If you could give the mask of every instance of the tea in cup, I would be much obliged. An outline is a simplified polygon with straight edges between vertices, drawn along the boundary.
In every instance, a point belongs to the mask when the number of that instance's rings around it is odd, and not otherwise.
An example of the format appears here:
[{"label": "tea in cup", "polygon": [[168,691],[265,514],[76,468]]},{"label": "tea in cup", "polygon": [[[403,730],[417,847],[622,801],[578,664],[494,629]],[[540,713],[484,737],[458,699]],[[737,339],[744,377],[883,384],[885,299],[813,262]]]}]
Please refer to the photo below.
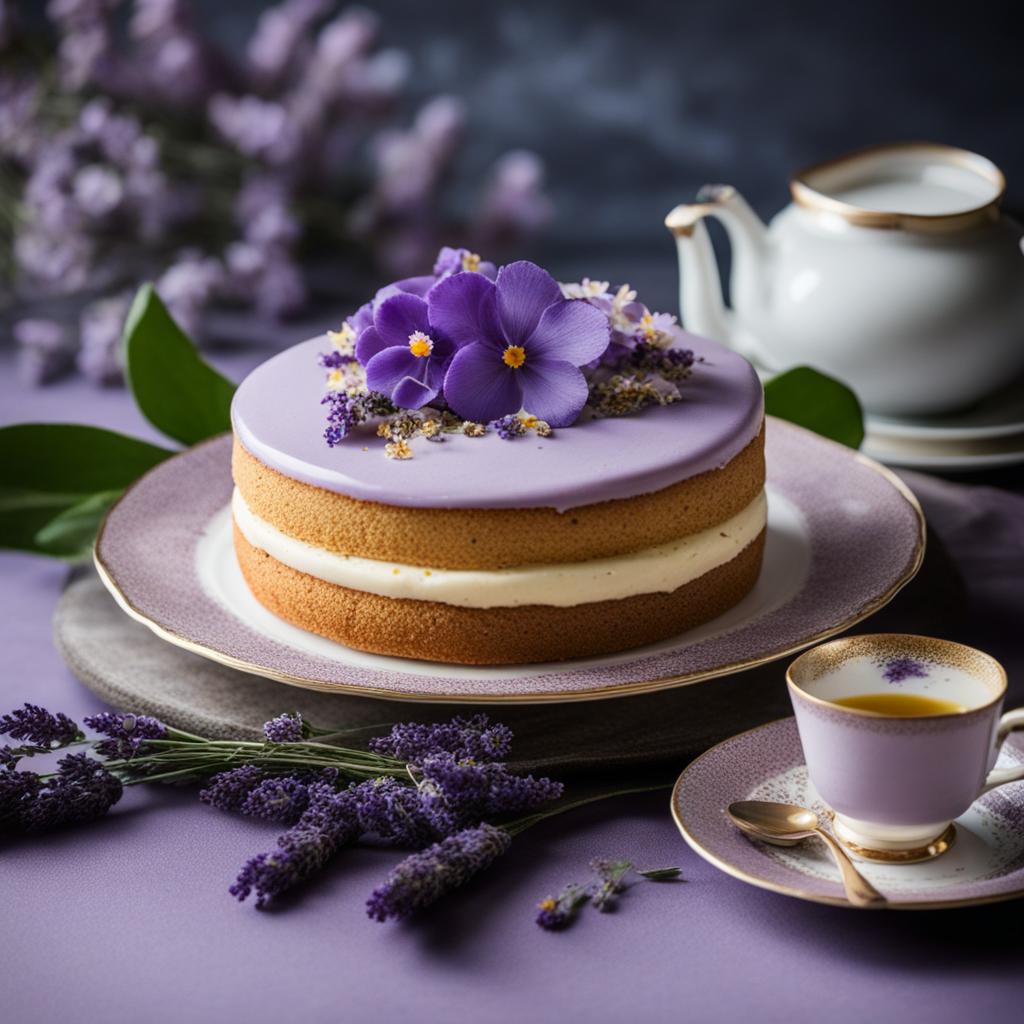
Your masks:
[{"label": "tea in cup", "polygon": [[830,641],[804,653],[788,667],[787,681],[810,779],[823,800],[834,810],[834,833],[850,850],[867,858],[903,862],[925,858],[947,848],[951,822],[965,812],[979,795],[1005,783],[1024,779],[1024,766],[993,771],[1000,745],[1011,730],[1024,726],[1024,708],[1000,715],[1006,687],[1006,672],[996,660],[976,649],[944,640],[901,634],[873,634]]}]

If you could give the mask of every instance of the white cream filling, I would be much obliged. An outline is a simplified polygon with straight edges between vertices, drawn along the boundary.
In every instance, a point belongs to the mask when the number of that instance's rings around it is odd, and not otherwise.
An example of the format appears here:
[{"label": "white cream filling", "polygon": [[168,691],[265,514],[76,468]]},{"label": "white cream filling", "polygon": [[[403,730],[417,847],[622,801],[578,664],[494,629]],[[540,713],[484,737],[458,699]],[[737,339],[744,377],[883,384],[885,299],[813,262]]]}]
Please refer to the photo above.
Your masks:
[{"label": "white cream filling", "polygon": [[725,522],[682,539],[626,555],[576,562],[540,564],[497,570],[457,570],[419,567],[334,553],[289,536],[253,513],[236,488],[231,502],[234,519],[244,537],[252,545],[294,569],[333,584],[391,598],[424,600],[466,607],[485,608],[536,605],[567,607],[652,593],[671,592],[733,559],[759,535],[767,521],[767,501],[763,491],[743,510]]}]

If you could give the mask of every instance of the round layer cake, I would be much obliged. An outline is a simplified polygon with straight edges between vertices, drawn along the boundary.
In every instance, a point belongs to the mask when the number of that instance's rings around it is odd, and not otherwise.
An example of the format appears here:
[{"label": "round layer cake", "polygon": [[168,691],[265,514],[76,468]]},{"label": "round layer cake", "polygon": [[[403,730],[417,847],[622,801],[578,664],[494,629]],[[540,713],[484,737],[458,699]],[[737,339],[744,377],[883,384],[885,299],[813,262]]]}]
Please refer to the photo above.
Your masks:
[{"label": "round layer cake", "polygon": [[239,564],[251,591],[266,608],[295,625],[362,651],[449,663],[500,664],[552,661],[615,652],[659,641],[718,616],[747,595],[760,571],[766,524],[762,388],[751,366],[738,355],[702,338],[686,337],[696,359],[692,374],[678,386],[682,400],[623,417],[583,417],[569,428],[505,440],[492,430],[481,436],[447,435],[441,443],[417,443],[413,459],[387,459],[373,424],[363,425],[333,448],[323,438],[323,373],[316,361],[325,339],[301,343],[260,365],[239,387],[233,405],[234,538]]}]

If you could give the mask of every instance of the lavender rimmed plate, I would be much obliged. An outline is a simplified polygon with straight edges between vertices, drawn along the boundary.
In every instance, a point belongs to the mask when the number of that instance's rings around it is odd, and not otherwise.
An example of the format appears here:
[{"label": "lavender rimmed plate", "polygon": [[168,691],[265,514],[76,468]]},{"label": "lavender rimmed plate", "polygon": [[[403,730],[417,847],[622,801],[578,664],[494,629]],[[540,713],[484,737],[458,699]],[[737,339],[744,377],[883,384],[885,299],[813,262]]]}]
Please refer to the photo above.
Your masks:
[{"label": "lavender rimmed plate", "polygon": [[230,538],[230,437],[215,438],[162,463],[134,484],[110,512],[96,543],[95,559],[101,578],[124,610],[170,642],[240,670],[308,688],[390,699],[464,703],[572,701],[622,696],[710,679],[780,658],[852,626],[886,604],[918,571],[924,552],[925,522],[915,498],[892,473],[865,457],[793,425],[769,418],[766,429],[769,518],[764,567],[757,585],[741,603],[718,619],[664,642],[617,655],[559,663],[491,668],[445,665],[364,654],[296,628],[269,613],[249,593],[236,562]]},{"label": "lavender rimmed plate", "polygon": [[[772,846],[747,839],[728,819],[725,808],[736,800],[762,799],[810,807],[827,820],[828,810],[809,781],[795,720],[787,717],[724,740],[691,763],[677,780],[671,799],[672,814],[685,840],[701,857],[725,872],[752,885],[813,902],[852,907],[844,897],[840,876],[822,842],[808,841],[789,847]],[[949,851],[930,862],[902,865],[858,862],[858,868],[887,898],[892,909],[938,909],[1000,901],[1024,896],[1024,782],[1001,787],[976,801],[956,823],[957,837]],[[1024,762],[1024,737],[1017,733],[1003,745],[998,764],[1007,767]]]}]

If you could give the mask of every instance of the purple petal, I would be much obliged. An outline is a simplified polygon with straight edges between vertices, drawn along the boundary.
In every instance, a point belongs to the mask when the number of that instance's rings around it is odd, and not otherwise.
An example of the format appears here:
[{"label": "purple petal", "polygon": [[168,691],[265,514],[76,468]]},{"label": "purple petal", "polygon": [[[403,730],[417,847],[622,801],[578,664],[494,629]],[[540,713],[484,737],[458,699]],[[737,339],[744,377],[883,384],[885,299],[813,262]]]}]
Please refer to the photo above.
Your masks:
[{"label": "purple petal", "polygon": [[374,326],[369,326],[362,331],[358,338],[355,351],[358,361],[365,367],[374,356],[389,346],[379,334]]},{"label": "purple petal", "polygon": [[536,329],[526,344],[530,357],[539,356],[547,359],[562,360],[581,366],[599,357],[608,348],[610,333],[609,319],[598,309],[583,300],[566,300],[548,307],[544,312]]},{"label": "purple petal", "polygon": [[426,295],[435,282],[435,278],[430,275],[421,276],[402,279],[385,286],[378,290],[373,300],[375,305],[379,304],[388,298],[398,294],[410,294],[422,297]]},{"label": "purple petal", "polygon": [[479,273],[458,273],[448,277],[437,284],[428,297],[429,321],[459,347],[476,342],[484,342],[505,348],[497,317],[495,284]]},{"label": "purple petal", "polygon": [[477,422],[486,422],[507,414],[517,412],[522,407],[522,391],[519,379],[519,372],[504,365],[499,352],[491,346],[476,342],[465,346],[456,353],[444,381],[444,391],[447,402],[458,415]]},{"label": "purple petal", "polygon": [[524,410],[555,427],[565,427],[571,425],[578,416],[588,398],[588,389],[586,381],[579,369],[569,362],[555,359],[528,359],[527,363],[516,373],[520,375]]},{"label": "purple petal", "polygon": [[397,383],[390,396],[394,404],[402,408],[413,409],[419,408],[431,401],[437,396],[439,388],[410,377],[404,377]]},{"label": "purple petal", "polygon": [[412,354],[407,346],[392,346],[378,353],[369,361],[366,367],[367,384],[370,389],[390,395],[401,380],[407,376],[421,381],[426,378],[428,360]]},{"label": "purple petal", "polygon": [[389,345],[408,345],[410,335],[418,331],[430,334],[427,303],[421,298],[403,293],[392,296],[375,308],[374,324],[380,336]]},{"label": "purple petal", "polygon": [[498,315],[508,343],[514,345],[521,344],[533,334],[546,308],[562,298],[558,283],[543,269],[528,261],[521,261],[505,265],[499,270],[496,283]]}]

